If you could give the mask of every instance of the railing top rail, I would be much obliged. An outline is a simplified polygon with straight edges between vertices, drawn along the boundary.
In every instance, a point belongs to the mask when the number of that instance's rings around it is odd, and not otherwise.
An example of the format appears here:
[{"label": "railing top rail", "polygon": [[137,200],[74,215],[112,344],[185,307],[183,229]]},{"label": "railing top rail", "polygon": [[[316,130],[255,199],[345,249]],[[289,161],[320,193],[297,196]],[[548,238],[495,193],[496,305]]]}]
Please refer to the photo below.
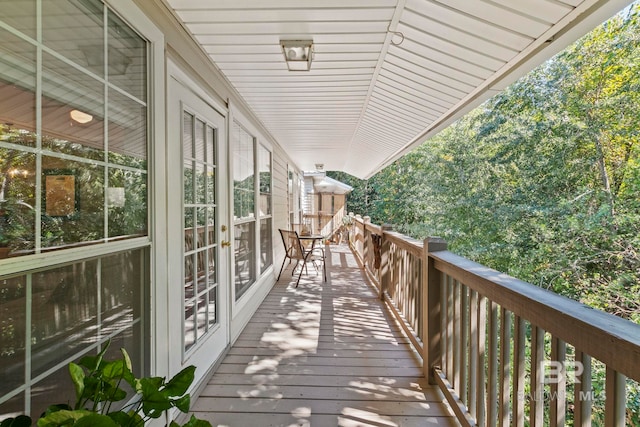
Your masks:
[{"label": "railing top rail", "polygon": [[393,243],[400,248],[417,257],[420,258],[422,257],[423,246],[423,242],[409,237],[400,233],[391,231],[384,231],[384,235],[386,239]]},{"label": "railing top rail", "polygon": [[640,326],[622,318],[590,307],[578,302],[499,272],[448,251],[431,252],[429,256],[434,259],[435,268],[447,274],[508,310],[606,364],[610,367],[632,379],[640,381]]}]

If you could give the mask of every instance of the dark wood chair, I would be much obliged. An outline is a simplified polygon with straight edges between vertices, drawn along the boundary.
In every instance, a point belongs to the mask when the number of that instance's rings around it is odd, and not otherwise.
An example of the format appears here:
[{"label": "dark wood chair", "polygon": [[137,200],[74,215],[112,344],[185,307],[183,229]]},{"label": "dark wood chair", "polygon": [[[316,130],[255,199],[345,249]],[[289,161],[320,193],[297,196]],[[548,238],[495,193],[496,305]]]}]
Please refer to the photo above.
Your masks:
[{"label": "dark wood chair", "polygon": [[322,263],[324,278],[325,283],[327,279],[324,248],[315,246],[315,239],[312,243],[310,247],[306,248],[301,241],[300,237],[296,231],[279,229],[285,249],[285,256],[277,280],[279,280],[284,269],[287,259],[289,259],[289,265],[294,260],[297,262],[292,270],[292,276],[299,264],[300,266],[300,272],[296,284],[297,288],[304,269],[308,274],[307,263],[311,262],[316,270],[319,271],[319,263]]}]

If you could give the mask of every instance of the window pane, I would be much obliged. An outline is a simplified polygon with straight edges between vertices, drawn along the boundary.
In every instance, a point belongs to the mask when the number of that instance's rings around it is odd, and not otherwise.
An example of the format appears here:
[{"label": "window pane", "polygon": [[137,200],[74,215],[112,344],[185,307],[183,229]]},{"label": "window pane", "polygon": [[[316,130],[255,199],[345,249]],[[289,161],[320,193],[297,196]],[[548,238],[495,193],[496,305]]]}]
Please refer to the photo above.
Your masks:
[{"label": "window pane", "polygon": [[264,147],[260,145],[259,156],[259,164],[260,196],[260,215],[271,215],[271,153]]},{"label": "window pane", "polygon": [[130,251],[105,257],[101,260],[101,307],[102,333],[112,335],[121,329],[123,325],[138,325],[127,333],[130,339],[135,338],[130,335],[140,335],[139,325],[142,317],[141,306],[142,289],[145,281],[144,257],[141,250]]},{"label": "window pane", "polygon": [[190,254],[185,257],[185,267],[184,290],[185,296],[184,294],[185,302],[193,298],[195,294],[194,279],[194,254]]},{"label": "window pane", "polygon": [[197,326],[198,330],[197,332],[197,336],[200,337],[204,336],[207,328],[208,323],[207,318],[208,311],[207,292],[198,298],[197,307]]},{"label": "window pane", "polygon": [[[3,178],[1,184],[4,188],[0,191],[0,259],[12,256],[31,253],[35,247],[35,224],[36,218],[35,184],[36,178],[35,155],[16,150],[7,149],[0,147],[0,174]],[[42,233],[44,238],[48,238],[49,233],[56,233],[49,222],[44,221]]]},{"label": "window pane", "polygon": [[195,199],[196,203],[201,204],[206,203],[206,175],[205,168],[204,164],[196,163],[196,190]]},{"label": "window pane", "polygon": [[113,168],[109,170],[109,185],[107,189],[107,197],[109,228],[109,237],[126,236],[133,237],[147,235],[147,173],[135,172],[128,170]]},{"label": "window pane", "polygon": [[216,164],[216,146],[217,142],[215,138],[215,130],[211,127],[207,125],[207,143],[206,162],[209,164]]},{"label": "window pane", "polygon": [[255,217],[255,207],[254,156],[254,149],[253,138],[236,123],[234,123],[233,142],[234,194],[234,216],[239,219]]},{"label": "window pane", "polygon": [[196,254],[197,262],[197,281],[198,279],[197,288],[197,293],[199,294],[205,290],[207,286],[207,272],[206,255],[206,251],[200,251]]},{"label": "window pane", "polygon": [[184,334],[185,350],[190,349],[195,343],[195,304],[192,302],[185,304]]},{"label": "window pane", "polygon": [[209,291],[208,296],[208,316],[209,328],[217,323],[217,292],[218,288],[217,287]]},{"label": "window pane", "polygon": [[207,208],[196,208],[197,218],[197,247],[200,248],[204,247],[206,243],[206,238],[207,238],[206,234],[207,216],[206,218]]},{"label": "window pane", "polygon": [[104,160],[104,83],[47,54],[43,54],[43,86],[42,105],[43,147],[53,151],[99,160]]},{"label": "window pane", "polygon": [[3,102],[0,111],[0,141],[34,147],[36,143],[35,126],[36,119],[35,115],[36,47],[16,37],[5,30],[0,29],[0,98]]},{"label": "window pane", "polygon": [[145,100],[147,92],[146,70],[147,68],[146,41],[142,38],[116,15],[110,11],[108,13],[108,74],[110,83],[114,84],[128,93],[141,100]]},{"label": "window pane", "polygon": [[0,397],[24,383],[25,379],[24,371],[25,367],[25,342],[27,326],[26,321],[27,304],[26,299],[26,276],[0,280],[0,379]]},{"label": "window pane", "polygon": [[194,204],[194,188],[193,181],[194,177],[193,168],[194,168],[193,161],[189,160],[185,160],[183,167],[183,181],[184,203],[187,204]]},{"label": "window pane", "polygon": [[97,341],[97,331],[98,323],[97,314],[98,308],[97,261],[93,260],[79,263],[38,273],[33,275],[32,320],[32,378],[40,374]]},{"label": "window pane", "polygon": [[184,209],[184,213],[185,227],[184,231],[185,235],[185,252],[189,252],[195,249],[195,243],[194,239],[196,238],[195,234],[194,225],[194,208],[189,207]]},{"label": "window pane", "polygon": [[211,286],[217,282],[216,271],[216,248],[208,248],[208,280]]},{"label": "window pane", "polygon": [[20,393],[9,400],[0,404],[0,417],[3,418],[7,417],[11,417],[15,418],[16,416],[24,413],[25,404],[24,399],[24,393]]},{"label": "window pane", "polygon": [[240,298],[245,291],[255,282],[256,276],[256,270],[255,261],[256,257],[255,248],[255,222],[240,224],[235,226],[235,282],[236,300]]},{"label": "window pane", "polygon": [[183,155],[184,159],[191,159],[194,157],[193,138],[194,140],[193,131],[194,116],[184,111],[183,116],[183,139],[182,143],[183,147]]},{"label": "window pane", "polygon": [[60,0],[56,1],[42,1],[42,10],[43,43],[77,64],[84,67],[101,76],[104,75],[104,38],[103,23],[104,5],[98,0],[84,0],[80,2],[69,0]]},{"label": "window pane", "polygon": [[2,1],[2,21],[23,32],[32,38],[36,38],[36,0],[13,0],[11,1]]},{"label": "window pane", "polygon": [[118,164],[130,166],[136,168],[146,169],[147,151],[146,107],[114,90],[109,90],[109,133],[108,133],[109,161]]},{"label": "window pane", "polygon": [[195,125],[195,159],[200,162],[205,162],[205,125],[203,121],[197,119]]},{"label": "window pane", "polygon": [[271,218],[267,218],[260,221],[260,254],[261,274],[273,263],[272,254],[273,245],[272,244],[272,233]]},{"label": "window pane", "polygon": [[52,157],[43,156],[43,182],[44,186],[43,199],[43,223],[48,222],[55,234],[51,240],[42,242],[43,247],[64,246],[80,242],[94,242],[104,238],[104,167],[93,164],[76,162]]},{"label": "window pane", "polygon": [[31,414],[32,418],[37,418],[39,414],[43,413],[52,402],[75,402],[75,393],[73,385],[69,375],[69,370],[67,366],[62,366],[53,373],[31,387]]}]

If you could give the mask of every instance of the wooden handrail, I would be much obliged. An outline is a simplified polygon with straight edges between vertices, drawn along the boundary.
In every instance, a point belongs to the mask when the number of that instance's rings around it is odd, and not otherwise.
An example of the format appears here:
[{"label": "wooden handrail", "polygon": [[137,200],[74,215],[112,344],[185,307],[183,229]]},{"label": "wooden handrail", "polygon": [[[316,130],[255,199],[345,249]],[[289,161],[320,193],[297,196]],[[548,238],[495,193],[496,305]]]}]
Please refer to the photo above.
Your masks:
[{"label": "wooden handrail", "polygon": [[447,251],[442,251],[429,254],[435,261],[435,268],[446,274],[515,314],[551,334],[578,348],[609,366],[614,366],[617,371],[640,382],[640,326],[632,322],[596,309],[489,268]]},{"label": "wooden handrail", "polygon": [[[365,271],[423,358],[424,369],[431,382],[439,385],[463,425],[523,425],[527,418],[531,426],[564,425],[570,402],[575,425],[591,426],[593,397],[604,399],[605,427],[620,427],[626,425],[625,382],[627,378],[640,382],[640,325],[590,307],[469,260],[446,250],[446,242],[436,239],[416,240],[372,223],[366,218],[353,217],[350,244]],[[592,359],[606,366],[606,392],[594,397]],[[550,366],[560,371],[557,381],[550,381],[544,369]],[[570,382],[566,378],[568,364],[581,367],[574,372],[576,378]],[[572,396],[566,396],[572,387]]]}]

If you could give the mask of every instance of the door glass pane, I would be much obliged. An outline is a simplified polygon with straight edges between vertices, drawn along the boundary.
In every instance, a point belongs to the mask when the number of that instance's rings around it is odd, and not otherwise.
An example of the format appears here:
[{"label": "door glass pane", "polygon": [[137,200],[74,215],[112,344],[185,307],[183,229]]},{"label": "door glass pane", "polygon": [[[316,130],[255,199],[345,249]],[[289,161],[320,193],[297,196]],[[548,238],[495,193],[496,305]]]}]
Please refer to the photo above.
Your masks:
[{"label": "door glass pane", "polygon": [[183,157],[185,231],[184,229],[185,251],[195,251],[185,255],[185,293],[184,306],[185,318],[184,322],[185,352],[205,336],[213,325],[208,314],[212,309],[215,314],[217,307],[211,309],[208,295],[215,285],[215,276],[217,235],[215,226],[216,222],[215,164],[211,163],[215,158],[215,129],[206,123],[205,119],[186,112],[183,112]]},{"label": "door glass pane", "polygon": [[209,291],[208,296],[208,326],[211,327],[217,323],[217,293],[218,287],[216,286],[215,288]]}]

